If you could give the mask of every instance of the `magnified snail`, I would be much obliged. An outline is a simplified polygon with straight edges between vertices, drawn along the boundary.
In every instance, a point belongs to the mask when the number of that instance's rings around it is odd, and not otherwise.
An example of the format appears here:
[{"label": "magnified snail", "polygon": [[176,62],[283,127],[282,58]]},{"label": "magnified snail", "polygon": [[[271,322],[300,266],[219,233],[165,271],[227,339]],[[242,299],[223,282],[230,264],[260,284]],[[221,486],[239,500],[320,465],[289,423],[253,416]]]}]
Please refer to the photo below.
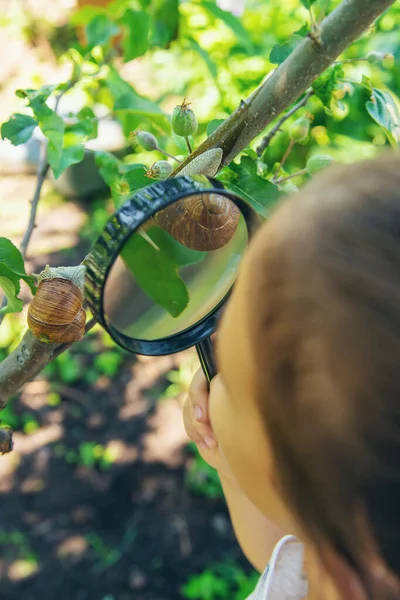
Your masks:
[{"label": "magnified snail", "polygon": [[212,251],[223,247],[231,240],[235,233],[240,219],[240,212],[236,205],[226,197],[213,193],[205,193],[189,197],[175,203],[160,211],[155,215],[154,219],[160,227],[166,231],[179,242],[190,249],[201,251]]},{"label": "magnified snail", "polygon": [[49,268],[48,264],[43,272],[35,276],[38,280],[38,290],[29,307],[27,319],[29,329],[40,341],[50,343],[71,343],[77,341],[83,336],[85,329],[86,314],[83,308],[83,293],[85,270],[85,266]]}]

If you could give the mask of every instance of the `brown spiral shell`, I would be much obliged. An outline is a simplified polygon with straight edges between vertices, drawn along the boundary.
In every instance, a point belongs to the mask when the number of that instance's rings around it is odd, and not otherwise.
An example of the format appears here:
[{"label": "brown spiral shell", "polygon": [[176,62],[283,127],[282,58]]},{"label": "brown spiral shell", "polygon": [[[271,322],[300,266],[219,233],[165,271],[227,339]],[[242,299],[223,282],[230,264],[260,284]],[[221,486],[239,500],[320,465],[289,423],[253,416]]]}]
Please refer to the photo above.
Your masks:
[{"label": "brown spiral shell", "polygon": [[70,280],[60,277],[53,277],[40,281],[37,292],[29,306],[27,319],[29,328],[35,337],[44,342],[53,343],[72,343],[79,340],[83,336],[85,329],[86,314],[82,307],[83,301],[83,295],[80,289]]},{"label": "brown spiral shell", "polygon": [[231,240],[235,233],[239,222],[240,211],[234,203],[223,195],[204,193],[189,197],[179,201],[158,212],[154,218],[158,225],[183,245],[191,249],[202,251],[212,251],[223,247]]}]

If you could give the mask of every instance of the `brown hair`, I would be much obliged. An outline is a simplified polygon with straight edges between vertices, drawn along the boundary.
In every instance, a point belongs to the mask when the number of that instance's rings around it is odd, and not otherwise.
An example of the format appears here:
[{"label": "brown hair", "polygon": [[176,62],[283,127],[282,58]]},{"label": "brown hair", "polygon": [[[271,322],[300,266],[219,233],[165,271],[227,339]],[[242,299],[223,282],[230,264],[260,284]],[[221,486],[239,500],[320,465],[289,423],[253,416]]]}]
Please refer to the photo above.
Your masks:
[{"label": "brown hair", "polygon": [[365,532],[365,524],[384,562],[392,573],[400,576],[400,160],[399,154],[384,154],[380,158],[352,165],[332,167],[314,179],[280,208],[261,232],[255,247],[261,248],[252,264],[254,285],[250,315],[259,384],[259,398],[265,423],[275,456],[279,482],[287,502],[310,538],[319,546],[329,543],[367,581],[372,570],[367,557],[370,549]]}]

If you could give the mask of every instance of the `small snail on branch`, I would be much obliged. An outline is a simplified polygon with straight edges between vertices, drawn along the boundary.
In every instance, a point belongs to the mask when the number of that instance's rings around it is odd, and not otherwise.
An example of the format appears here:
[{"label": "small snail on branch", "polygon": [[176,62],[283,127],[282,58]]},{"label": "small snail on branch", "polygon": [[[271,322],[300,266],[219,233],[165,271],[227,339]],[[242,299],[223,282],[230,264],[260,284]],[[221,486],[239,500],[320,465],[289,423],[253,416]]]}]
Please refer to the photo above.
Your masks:
[{"label": "small snail on branch", "polygon": [[85,331],[86,314],[83,308],[83,297],[85,266],[51,268],[47,265],[44,271],[35,276],[39,280],[38,289],[28,310],[28,326],[33,335],[43,342],[50,343],[72,343],[81,339]]}]

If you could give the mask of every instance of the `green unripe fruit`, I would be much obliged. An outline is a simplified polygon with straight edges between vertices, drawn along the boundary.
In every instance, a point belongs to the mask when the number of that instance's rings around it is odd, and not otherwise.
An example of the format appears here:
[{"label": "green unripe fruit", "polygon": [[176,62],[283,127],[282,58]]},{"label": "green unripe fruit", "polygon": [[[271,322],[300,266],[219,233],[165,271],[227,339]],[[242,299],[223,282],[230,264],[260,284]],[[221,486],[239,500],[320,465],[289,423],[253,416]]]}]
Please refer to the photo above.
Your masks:
[{"label": "green unripe fruit", "polygon": [[331,156],[327,155],[315,155],[310,157],[306,165],[308,172],[312,175],[320,170],[325,168],[331,164],[334,160]]},{"label": "green unripe fruit", "polygon": [[374,64],[382,62],[384,58],[385,54],[380,52],[374,51],[372,51],[368,53],[366,57],[369,63]]},{"label": "green unripe fruit", "polygon": [[191,135],[197,131],[198,125],[197,119],[194,112],[189,108],[189,104],[184,100],[182,104],[175,107],[173,111],[171,123],[172,129],[174,133],[182,137],[187,137]]},{"label": "green unripe fruit", "polygon": [[284,183],[279,186],[279,190],[285,194],[289,194],[294,193],[299,191],[299,189],[296,185],[289,181]]},{"label": "green unripe fruit", "polygon": [[147,151],[151,151],[157,149],[158,143],[156,137],[150,133],[145,131],[139,131],[136,135],[137,140],[139,144],[143,149]]},{"label": "green unripe fruit", "polygon": [[167,161],[161,160],[154,163],[146,173],[147,177],[158,180],[164,180],[172,173],[173,169],[172,165]]},{"label": "green unripe fruit", "polygon": [[301,117],[295,121],[291,126],[289,130],[289,135],[291,139],[295,142],[300,142],[304,141],[307,137],[309,133],[310,125],[310,120],[306,117]]}]

